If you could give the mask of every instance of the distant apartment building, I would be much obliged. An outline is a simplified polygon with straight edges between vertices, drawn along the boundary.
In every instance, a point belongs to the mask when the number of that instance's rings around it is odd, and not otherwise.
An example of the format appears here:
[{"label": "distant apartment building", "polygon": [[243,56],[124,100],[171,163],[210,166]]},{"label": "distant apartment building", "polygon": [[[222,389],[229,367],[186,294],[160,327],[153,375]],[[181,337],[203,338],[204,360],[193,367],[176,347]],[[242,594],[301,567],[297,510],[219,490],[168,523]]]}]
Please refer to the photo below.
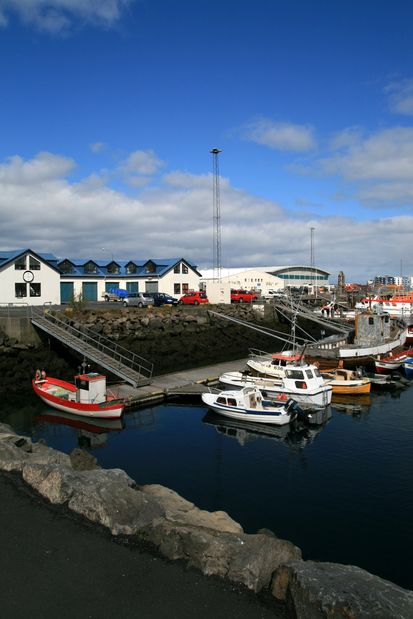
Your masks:
[{"label": "distant apartment building", "polygon": [[412,288],[413,284],[413,276],[403,276],[387,275],[385,276],[376,276],[373,282],[375,286],[397,286],[402,287],[408,289]]}]

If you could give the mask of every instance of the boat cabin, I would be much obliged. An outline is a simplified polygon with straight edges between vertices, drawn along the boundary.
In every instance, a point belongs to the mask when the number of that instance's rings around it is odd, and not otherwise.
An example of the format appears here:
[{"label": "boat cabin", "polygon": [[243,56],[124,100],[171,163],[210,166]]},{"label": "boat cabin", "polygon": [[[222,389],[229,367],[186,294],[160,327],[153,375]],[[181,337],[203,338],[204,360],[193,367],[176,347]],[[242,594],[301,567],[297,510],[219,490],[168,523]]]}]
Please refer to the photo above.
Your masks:
[{"label": "boat cabin", "polygon": [[106,377],[97,373],[89,373],[85,374],[80,374],[75,377],[75,385],[77,390],[76,397],[76,401],[83,403],[98,404],[106,401]]},{"label": "boat cabin", "polygon": [[313,366],[308,366],[302,367],[298,366],[296,367],[286,368],[285,375],[283,382],[283,386],[287,388],[305,389],[313,389],[322,386],[324,383],[323,379],[317,367]]},{"label": "boat cabin", "polygon": [[337,368],[335,372],[336,381],[337,380],[348,381],[353,380],[357,377],[356,373],[352,370],[341,368]]},{"label": "boat cabin", "polygon": [[237,397],[239,401],[234,397],[234,394],[226,396],[222,394],[216,399],[217,403],[227,406],[239,407],[241,406],[253,409],[258,407],[261,408],[262,404],[262,396],[259,390],[253,387],[247,387],[237,392]]},{"label": "boat cabin", "polygon": [[271,365],[277,367],[284,367],[289,364],[300,361],[303,355],[297,354],[281,354],[277,353],[272,355]]}]

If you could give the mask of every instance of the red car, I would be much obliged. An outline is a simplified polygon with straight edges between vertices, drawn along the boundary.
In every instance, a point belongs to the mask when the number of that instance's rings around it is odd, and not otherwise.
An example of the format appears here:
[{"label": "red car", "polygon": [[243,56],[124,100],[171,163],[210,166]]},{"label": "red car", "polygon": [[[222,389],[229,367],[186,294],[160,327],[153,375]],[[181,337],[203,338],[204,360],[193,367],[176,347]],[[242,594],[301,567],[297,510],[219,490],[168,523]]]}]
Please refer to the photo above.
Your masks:
[{"label": "red car", "polygon": [[197,305],[206,303],[210,303],[208,299],[205,292],[190,291],[181,297],[179,301],[180,304],[190,304]]},{"label": "red car", "polygon": [[256,293],[248,292],[244,290],[231,290],[231,302],[238,303],[249,303],[258,299],[258,295]]}]

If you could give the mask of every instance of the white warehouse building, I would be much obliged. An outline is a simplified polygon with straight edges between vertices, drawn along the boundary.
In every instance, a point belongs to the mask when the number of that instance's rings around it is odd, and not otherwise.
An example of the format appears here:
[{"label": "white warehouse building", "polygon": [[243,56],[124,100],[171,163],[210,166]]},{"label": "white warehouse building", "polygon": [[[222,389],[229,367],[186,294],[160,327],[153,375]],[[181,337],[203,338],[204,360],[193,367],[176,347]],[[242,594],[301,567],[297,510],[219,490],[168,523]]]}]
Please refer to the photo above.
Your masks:
[{"label": "white warehouse building", "polygon": [[[253,290],[265,294],[270,290],[283,290],[287,288],[292,288],[316,286],[329,286],[329,279],[330,273],[317,267],[311,267],[304,265],[290,265],[288,266],[273,266],[267,267],[222,269],[220,281],[227,284],[234,289],[242,289]],[[204,284],[214,279],[214,271],[210,269],[208,270],[202,270],[202,278],[201,283]]]}]

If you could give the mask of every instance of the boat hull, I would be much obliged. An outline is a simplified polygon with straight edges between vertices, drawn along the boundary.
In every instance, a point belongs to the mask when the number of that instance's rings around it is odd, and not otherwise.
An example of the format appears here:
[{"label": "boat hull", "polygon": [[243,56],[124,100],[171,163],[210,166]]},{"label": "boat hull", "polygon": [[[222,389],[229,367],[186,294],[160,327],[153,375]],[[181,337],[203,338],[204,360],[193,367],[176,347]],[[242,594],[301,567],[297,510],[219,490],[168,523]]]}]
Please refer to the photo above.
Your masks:
[{"label": "boat hull", "polygon": [[259,377],[243,377],[238,380],[228,375],[223,374],[220,378],[220,383],[227,388],[235,389],[247,386],[256,386],[263,394],[263,396],[271,400],[275,400],[280,396],[292,397],[302,408],[321,408],[327,406],[331,403],[332,393],[332,388],[328,386],[312,391],[293,391],[285,389],[281,384],[277,385],[274,381],[263,379]]},{"label": "boat hull", "polygon": [[[33,389],[43,402],[57,410],[86,417],[98,419],[118,419],[123,415],[124,406],[124,402],[109,401],[98,404],[87,404],[68,399],[69,396],[76,393],[76,388],[70,383],[56,379],[48,378],[46,380],[40,381],[32,380]],[[67,392],[66,397],[60,397],[52,393],[48,393],[47,389],[49,386],[58,387]]]},{"label": "boat hull", "polygon": [[402,364],[402,365],[405,376],[409,378],[413,378],[413,363],[407,361]]},{"label": "boat hull", "polygon": [[256,410],[223,405],[216,402],[216,394],[203,393],[202,398],[203,402],[212,410],[216,413],[235,420],[250,421],[256,423],[261,423],[279,425],[279,426],[289,424],[293,418],[294,414],[283,412],[285,409],[280,407],[280,413],[260,411],[259,414]]},{"label": "boat hull", "polygon": [[337,384],[331,383],[333,391],[333,395],[337,394],[348,395],[358,395],[369,394],[371,390],[371,385],[370,381],[362,384],[353,384],[355,385],[347,384]]}]

